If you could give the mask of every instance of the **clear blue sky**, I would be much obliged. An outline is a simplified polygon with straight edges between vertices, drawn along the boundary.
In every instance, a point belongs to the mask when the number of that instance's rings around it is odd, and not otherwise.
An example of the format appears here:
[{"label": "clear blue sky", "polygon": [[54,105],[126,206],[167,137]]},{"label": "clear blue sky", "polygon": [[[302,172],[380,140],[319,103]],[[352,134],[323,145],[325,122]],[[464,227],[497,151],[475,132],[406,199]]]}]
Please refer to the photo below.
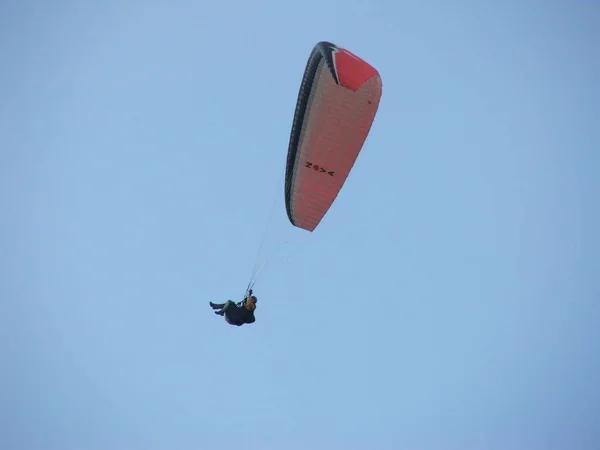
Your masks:
[{"label": "clear blue sky", "polygon": [[[600,4],[596,1],[391,1],[298,2],[106,1],[0,1],[0,448],[8,450],[270,450],[556,450],[600,449],[600,310],[598,188],[600,137]],[[314,43],[327,39],[365,58],[382,72],[384,96],[371,134],[337,202],[313,235],[286,224],[280,180],[301,76]],[[240,299],[248,282],[275,192],[279,194],[266,248],[270,264],[256,286],[259,303],[256,324],[236,329],[211,312],[208,300]],[[278,241],[290,241],[278,254]]]}]

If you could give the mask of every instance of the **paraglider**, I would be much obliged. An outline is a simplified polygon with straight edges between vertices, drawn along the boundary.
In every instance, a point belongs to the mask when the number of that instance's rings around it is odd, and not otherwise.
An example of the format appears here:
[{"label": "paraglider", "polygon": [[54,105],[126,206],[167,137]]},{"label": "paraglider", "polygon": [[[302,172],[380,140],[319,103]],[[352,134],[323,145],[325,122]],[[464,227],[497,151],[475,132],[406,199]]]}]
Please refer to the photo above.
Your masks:
[{"label": "paraglider", "polygon": [[[326,41],[316,43],[308,59],[298,95],[289,141],[285,171],[284,197],[286,213],[290,223],[295,227],[312,232],[317,228],[335,201],[356,161],[373,124],[379,105],[382,93],[382,81],[378,70],[349,51]],[[244,300],[237,305],[231,300],[222,304],[211,304],[217,314],[224,316],[228,323],[240,326],[245,323],[255,323],[254,312],[257,298],[251,295],[257,272],[253,272]]]},{"label": "paraglider", "polygon": [[235,326],[241,326],[245,324],[251,324],[255,322],[254,312],[256,309],[257,297],[253,295],[252,290],[249,290],[245,298],[237,304],[231,300],[224,303],[218,304],[209,301],[210,306],[215,310],[215,314],[225,317],[226,322]]}]

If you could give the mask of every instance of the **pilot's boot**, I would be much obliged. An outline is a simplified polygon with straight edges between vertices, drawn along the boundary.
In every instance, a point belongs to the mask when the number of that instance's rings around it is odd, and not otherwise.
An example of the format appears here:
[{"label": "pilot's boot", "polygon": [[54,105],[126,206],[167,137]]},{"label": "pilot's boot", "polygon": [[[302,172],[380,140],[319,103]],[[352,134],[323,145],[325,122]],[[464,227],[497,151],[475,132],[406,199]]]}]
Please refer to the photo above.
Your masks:
[{"label": "pilot's boot", "polygon": [[225,303],[220,304],[212,303],[214,302],[209,302],[210,306],[214,309],[221,309],[225,307]]}]

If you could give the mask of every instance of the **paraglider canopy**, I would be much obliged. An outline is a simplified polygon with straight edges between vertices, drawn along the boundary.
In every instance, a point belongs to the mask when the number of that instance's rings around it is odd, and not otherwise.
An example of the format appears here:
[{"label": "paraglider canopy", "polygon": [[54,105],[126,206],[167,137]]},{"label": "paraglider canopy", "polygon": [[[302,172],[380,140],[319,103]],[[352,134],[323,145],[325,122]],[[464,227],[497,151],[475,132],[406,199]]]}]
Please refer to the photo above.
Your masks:
[{"label": "paraglider canopy", "polygon": [[377,112],[382,92],[382,80],[376,69],[349,51],[328,42],[320,42],[314,48],[308,60],[299,92],[289,143],[285,179],[285,201],[288,218],[294,226],[313,232],[336,199],[364,144]]}]

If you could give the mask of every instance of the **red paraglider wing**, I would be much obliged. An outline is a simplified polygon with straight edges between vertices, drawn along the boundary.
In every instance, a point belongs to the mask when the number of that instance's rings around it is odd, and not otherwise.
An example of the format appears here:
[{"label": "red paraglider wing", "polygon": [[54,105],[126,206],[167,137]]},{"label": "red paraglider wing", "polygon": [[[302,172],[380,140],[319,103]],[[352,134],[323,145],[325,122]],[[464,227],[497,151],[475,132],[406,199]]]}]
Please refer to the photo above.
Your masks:
[{"label": "red paraglider wing", "polygon": [[320,42],[314,48],[309,58],[300,89],[292,129],[287,159],[285,183],[285,199],[287,215],[293,225],[312,232],[319,224],[337,197],[353,166],[372,126],[382,93],[382,83],[378,71],[363,60],[346,50],[327,42]]}]

